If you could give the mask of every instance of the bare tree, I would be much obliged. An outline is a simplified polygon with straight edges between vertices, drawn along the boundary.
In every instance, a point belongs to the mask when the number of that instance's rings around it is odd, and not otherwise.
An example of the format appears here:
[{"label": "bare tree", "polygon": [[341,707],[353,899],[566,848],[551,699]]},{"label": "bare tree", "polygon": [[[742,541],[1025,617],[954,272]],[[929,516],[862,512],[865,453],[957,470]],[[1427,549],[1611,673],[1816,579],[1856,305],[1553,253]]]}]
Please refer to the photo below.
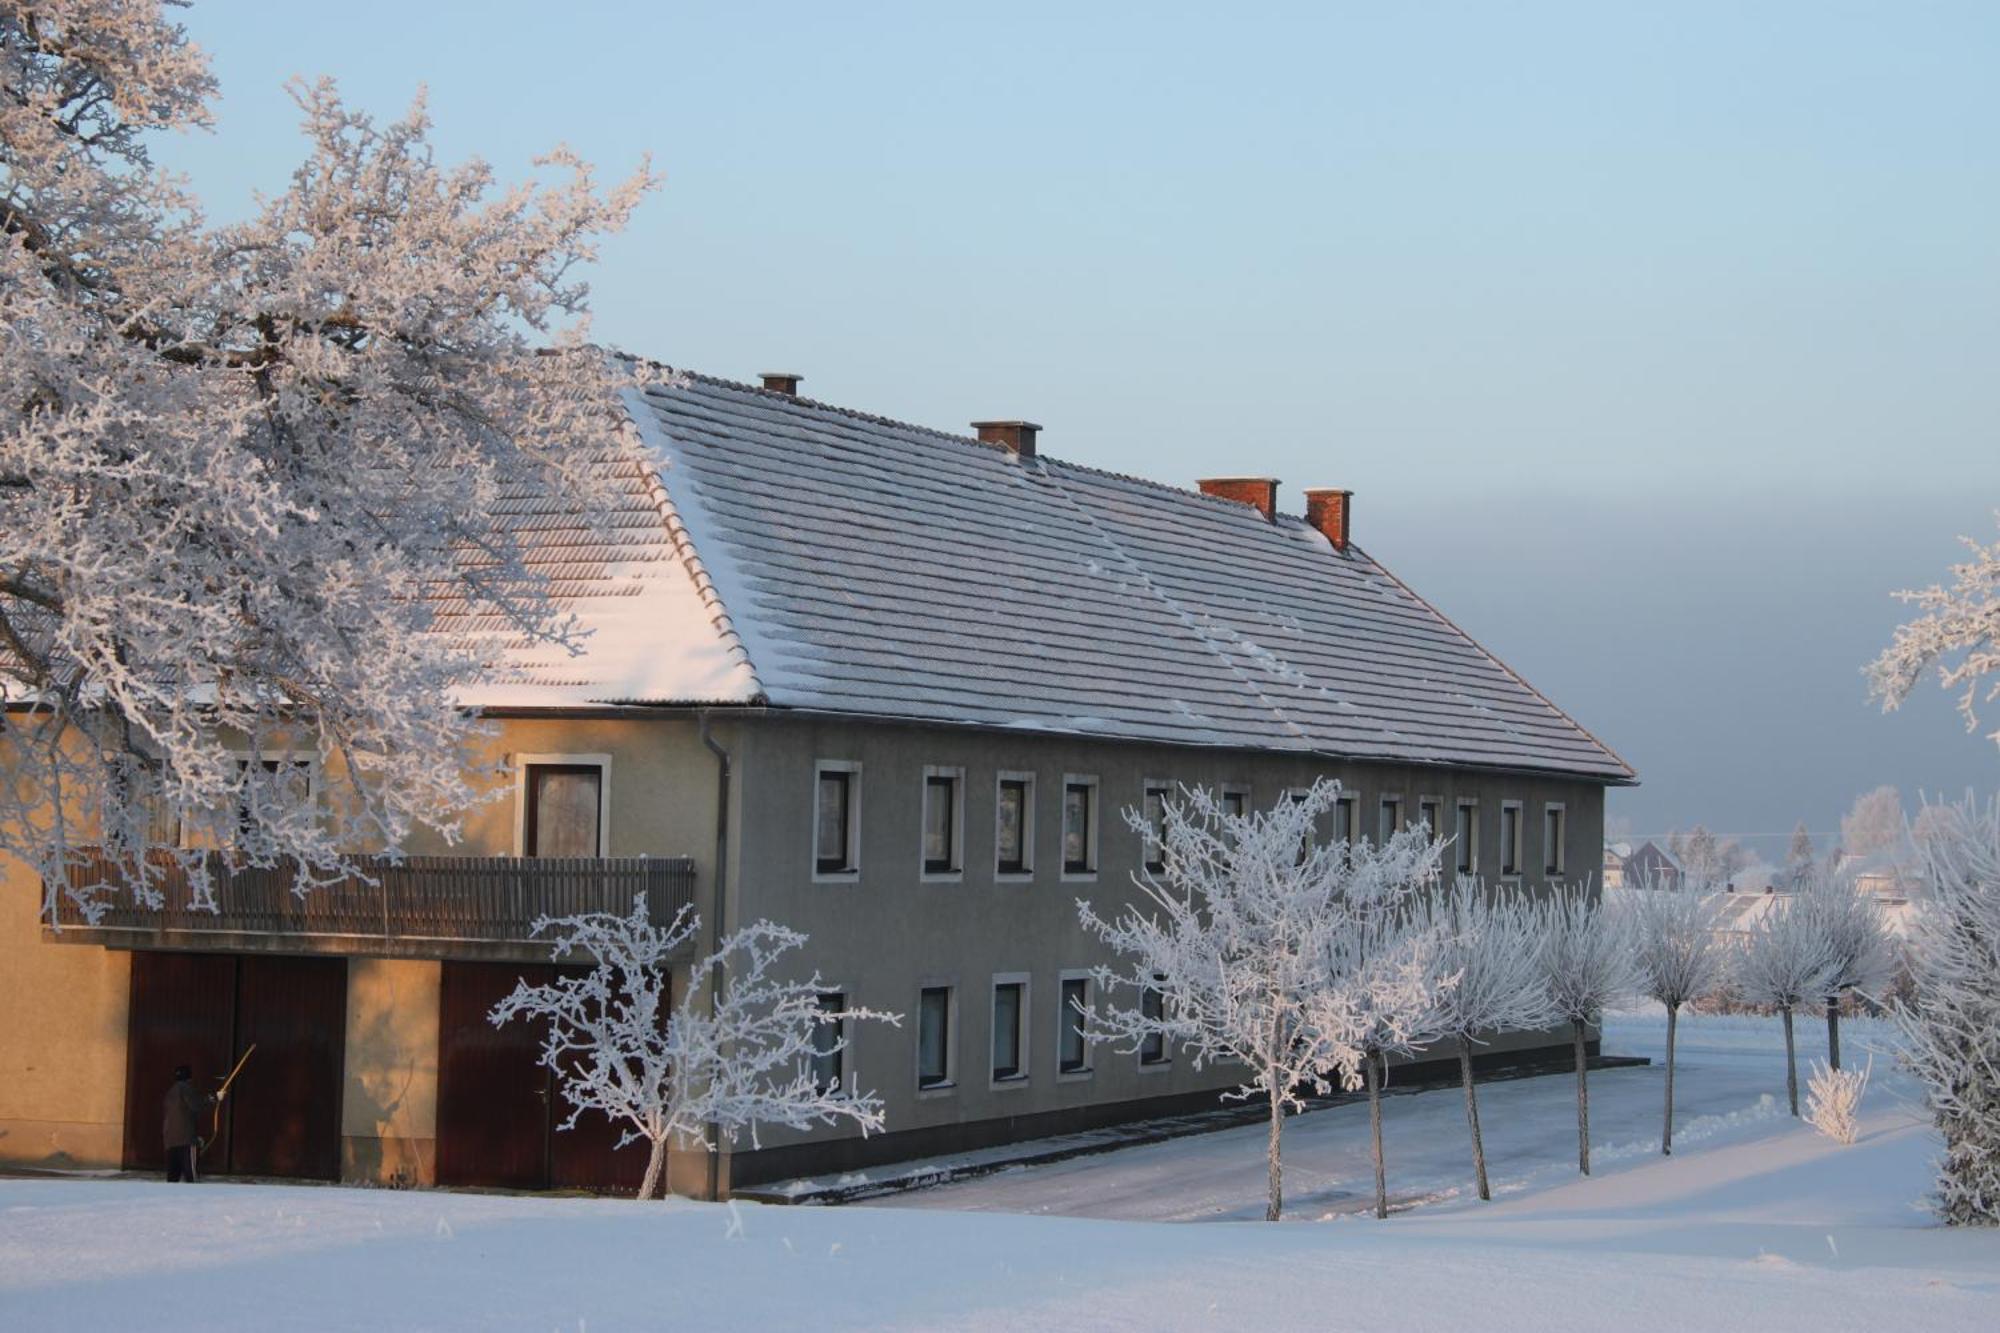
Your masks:
[{"label": "bare tree", "polygon": [[1562,890],[1540,905],[1537,927],[1541,940],[1538,958],[1551,1004],[1560,1018],[1568,1020],[1572,1029],[1577,1083],[1578,1158],[1580,1174],[1591,1174],[1587,1059],[1587,1029],[1606,1008],[1621,1003],[1639,991],[1640,981],[1631,934],[1631,916],[1607,911],[1585,884]]},{"label": "bare tree", "polygon": [[1677,1018],[1681,1007],[1710,993],[1723,977],[1724,959],[1713,932],[1715,914],[1713,896],[1707,885],[1681,883],[1672,888],[1660,883],[1629,897],[1635,953],[1642,992],[1665,1007],[1667,1019],[1665,1100],[1662,1153],[1671,1155]]},{"label": "bare tree", "polygon": [[867,1020],[900,1024],[900,1015],[853,1006],[832,1014],[820,1007],[821,979],[779,980],[772,970],[808,937],[764,920],[729,934],[710,957],[693,965],[696,988],[681,1005],[669,1007],[670,958],[699,932],[699,918],[686,907],[667,926],[652,922],[643,893],[628,915],[594,913],[534,922],[534,934],[552,937],[552,956],[559,961],[584,955],[596,961],[591,970],[534,987],[522,981],[491,1010],[495,1027],[515,1018],[546,1022],[540,1062],[553,1072],[571,1109],[558,1128],[572,1129],[586,1110],[602,1113],[624,1129],[618,1147],[642,1140],[651,1147],[639,1198],[663,1192],[667,1148],[675,1140],[715,1151],[711,1131],[730,1143],[747,1131],[753,1144],[763,1123],[801,1129],[848,1120],[867,1134],[884,1126],[881,1100],[817,1081],[810,1061],[846,1048],[844,1027],[827,1038],[826,1027]]},{"label": "bare tree", "polygon": [[[1330,999],[1331,960],[1349,960],[1366,924],[1390,916],[1416,887],[1435,878],[1440,851],[1420,827],[1400,832],[1383,844],[1320,840],[1317,825],[1342,794],[1338,783],[1322,780],[1303,796],[1262,813],[1227,815],[1213,792],[1193,788],[1165,804],[1159,868],[1135,876],[1141,898],[1111,921],[1098,916],[1087,900],[1077,903],[1081,924],[1125,958],[1121,969],[1100,968],[1096,976],[1106,1000],[1090,1018],[1092,1036],[1137,1047],[1150,1039],[1174,1042],[1190,1053],[1195,1069],[1217,1060],[1240,1061],[1250,1073],[1233,1097],[1262,1097],[1268,1106],[1267,1219],[1278,1220],[1283,1206],[1281,1150],[1283,1117],[1302,1108],[1306,1092],[1329,1093],[1335,1079],[1352,1086],[1363,1051],[1359,995]],[[1140,810],[1126,816],[1141,836],[1155,836]],[[1120,992],[1137,999],[1127,1006],[1108,1003]],[[1386,973],[1374,979],[1387,991],[1394,983]]]}]

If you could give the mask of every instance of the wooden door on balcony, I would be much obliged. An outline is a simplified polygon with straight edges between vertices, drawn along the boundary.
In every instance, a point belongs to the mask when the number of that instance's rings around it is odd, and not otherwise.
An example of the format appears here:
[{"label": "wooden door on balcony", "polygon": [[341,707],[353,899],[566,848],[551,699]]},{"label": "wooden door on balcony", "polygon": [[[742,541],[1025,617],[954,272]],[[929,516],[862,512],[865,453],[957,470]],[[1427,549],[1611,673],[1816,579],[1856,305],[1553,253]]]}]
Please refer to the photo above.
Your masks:
[{"label": "wooden door on balcony", "polygon": [[441,979],[436,1173],[440,1184],[527,1189],[566,1188],[635,1193],[647,1159],[642,1147],[616,1148],[620,1132],[600,1114],[588,1111],[573,1130],[555,1130],[569,1111],[547,1070],[539,1062],[541,1026],[519,1019],[496,1029],[486,1018],[493,1006],[522,979],[533,985],[547,984],[560,970],[550,965],[445,961]]},{"label": "wooden door on balcony", "polygon": [[[176,1064],[190,1064],[198,1090],[211,1092],[253,1042],[257,1047],[234,1085],[201,1163],[205,1172],[335,1180],[338,1175],[345,1024],[346,968],[345,959],[141,951],[132,955],[124,1159],[128,1168],[154,1170],[163,1168],[162,1104]],[[202,1127],[207,1138],[216,1122],[209,1120]]]}]

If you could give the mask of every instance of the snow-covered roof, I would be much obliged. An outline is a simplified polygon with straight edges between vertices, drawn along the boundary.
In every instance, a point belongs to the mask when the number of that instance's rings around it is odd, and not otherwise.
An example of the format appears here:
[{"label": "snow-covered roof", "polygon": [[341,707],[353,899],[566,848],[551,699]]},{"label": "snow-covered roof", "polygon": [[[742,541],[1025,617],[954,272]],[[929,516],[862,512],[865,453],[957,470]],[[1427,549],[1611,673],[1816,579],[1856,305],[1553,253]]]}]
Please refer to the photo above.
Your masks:
[{"label": "snow-covered roof", "polygon": [[594,635],[580,659],[516,647],[503,671],[469,701],[493,707],[595,703],[766,703],[775,708],[1397,761],[1544,770],[1628,782],[1633,773],[1620,759],[1354,545],[1339,553],[1304,519],[1102,471],[722,380],[665,371],[629,400],[645,449],[610,548],[523,494],[521,520],[544,523],[566,601]]}]

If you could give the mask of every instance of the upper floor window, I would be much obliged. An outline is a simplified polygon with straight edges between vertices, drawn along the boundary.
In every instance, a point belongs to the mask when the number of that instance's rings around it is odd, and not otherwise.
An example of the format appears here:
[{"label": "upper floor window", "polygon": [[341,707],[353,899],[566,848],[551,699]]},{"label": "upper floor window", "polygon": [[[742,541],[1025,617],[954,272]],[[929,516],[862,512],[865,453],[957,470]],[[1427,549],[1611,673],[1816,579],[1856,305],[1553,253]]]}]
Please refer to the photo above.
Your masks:
[{"label": "upper floor window", "polygon": [[[811,1065],[811,1073],[816,1090],[823,1094],[843,1088],[845,1021],[837,1018],[817,1022],[813,1031]],[[822,1014],[837,1015],[844,1013],[846,1008],[845,995],[838,992],[825,992],[818,995],[818,1007]]]},{"label": "upper floor window", "polygon": [[960,799],[963,778],[961,769],[932,767],[926,769],[923,792],[922,839],[922,868],[926,875],[950,875],[962,870],[962,815]]},{"label": "upper floor window", "polygon": [[528,857],[595,857],[603,855],[604,791],[604,766],[598,763],[528,761],[524,766],[525,807],[523,812],[522,853]]},{"label": "upper floor window", "polygon": [[1222,813],[1228,816],[1242,818],[1248,811],[1248,792],[1241,788],[1224,788],[1221,793],[1220,802]]},{"label": "upper floor window", "polygon": [[1147,872],[1158,873],[1165,870],[1166,805],[1169,798],[1169,787],[1163,783],[1147,783],[1143,790],[1143,815],[1145,826],[1143,860]]},{"label": "upper floor window", "polygon": [[1096,778],[1071,776],[1065,779],[1063,806],[1063,873],[1067,875],[1093,875],[1097,868],[1098,816],[1097,807],[1098,787]]},{"label": "upper floor window", "polygon": [[1002,773],[998,777],[995,838],[996,852],[995,871],[1002,875],[1024,875],[1032,873],[1033,819],[1033,777],[1025,773]]},{"label": "upper floor window", "polygon": [[1503,802],[1501,809],[1500,836],[1500,872],[1502,876],[1517,876],[1521,874],[1521,826],[1522,808],[1520,802]]},{"label": "upper floor window", "polygon": [[1462,800],[1457,803],[1454,832],[1455,867],[1458,873],[1467,875],[1476,874],[1478,870],[1478,807],[1475,801]]},{"label": "upper floor window", "polygon": [[1565,858],[1566,810],[1562,804],[1551,804],[1545,805],[1543,846],[1544,858],[1544,875],[1553,877],[1562,875],[1565,870]]},{"label": "upper floor window", "polygon": [[254,759],[246,754],[236,759],[236,768],[245,781],[238,793],[237,822],[239,835],[248,837],[261,823],[282,820],[288,813],[311,804],[316,794],[314,760],[307,755],[279,755]]},{"label": "upper floor window", "polygon": [[852,876],[859,871],[859,805],[861,770],[859,764],[846,761],[820,761],[816,767],[816,789],[814,819],[814,869],[817,876]]},{"label": "upper floor window", "polygon": [[1381,798],[1378,815],[1377,841],[1378,845],[1387,843],[1403,826],[1403,799],[1399,796],[1385,796]]},{"label": "upper floor window", "polygon": [[1427,827],[1431,838],[1435,840],[1444,835],[1441,819],[1441,801],[1435,797],[1420,797],[1418,805],[1418,820]]},{"label": "upper floor window", "polygon": [[1356,812],[1356,799],[1352,795],[1339,797],[1335,803],[1334,814],[1334,838],[1336,842],[1353,842],[1356,836],[1355,818]]}]

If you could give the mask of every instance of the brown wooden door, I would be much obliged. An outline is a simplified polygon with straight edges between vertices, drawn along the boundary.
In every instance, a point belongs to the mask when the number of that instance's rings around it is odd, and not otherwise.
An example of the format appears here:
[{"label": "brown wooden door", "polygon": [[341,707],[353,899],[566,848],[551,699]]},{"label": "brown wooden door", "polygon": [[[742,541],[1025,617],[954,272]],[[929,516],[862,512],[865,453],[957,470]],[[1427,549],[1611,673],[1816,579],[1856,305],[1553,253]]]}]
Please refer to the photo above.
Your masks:
[{"label": "brown wooden door", "polygon": [[[162,1170],[166,1161],[162,1130],[164,1101],[177,1064],[192,1067],[195,1088],[206,1093],[216,1088],[233,1062],[236,966],[233,957],[211,954],[139,952],[132,956],[128,1018],[123,1163],[130,1170]],[[204,1162],[211,1170],[228,1156],[226,1117],[222,1141],[211,1145]],[[211,1125],[203,1123],[202,1134],[208,1138]]]},{"label": "brown wooden door", "polygon": [[518,1018],[497,1029],[486,1018],[493,1006],[521,980],[542,986],[564,970],[548,965],[446,962],[441,977],[437,1171],[439,1183],[523,1189],[569,1188],[633,1194],[643,1176],[647,1151],[640,1144],[616,1149],[622,1131],[599,1112],[586,1111],[572,1130],[556,1130],[570,1110],[548,1071],[538,1062],[544,1027]]},{"label": "brown wooden door", "polygon": [[232,1173],[332,1180],[339,1177],[347,970],[346,959],[253,955],[240,958],[237,986],[237,1052],[256,1046],[225,1103],[232,1132],[227,1166]]}]

